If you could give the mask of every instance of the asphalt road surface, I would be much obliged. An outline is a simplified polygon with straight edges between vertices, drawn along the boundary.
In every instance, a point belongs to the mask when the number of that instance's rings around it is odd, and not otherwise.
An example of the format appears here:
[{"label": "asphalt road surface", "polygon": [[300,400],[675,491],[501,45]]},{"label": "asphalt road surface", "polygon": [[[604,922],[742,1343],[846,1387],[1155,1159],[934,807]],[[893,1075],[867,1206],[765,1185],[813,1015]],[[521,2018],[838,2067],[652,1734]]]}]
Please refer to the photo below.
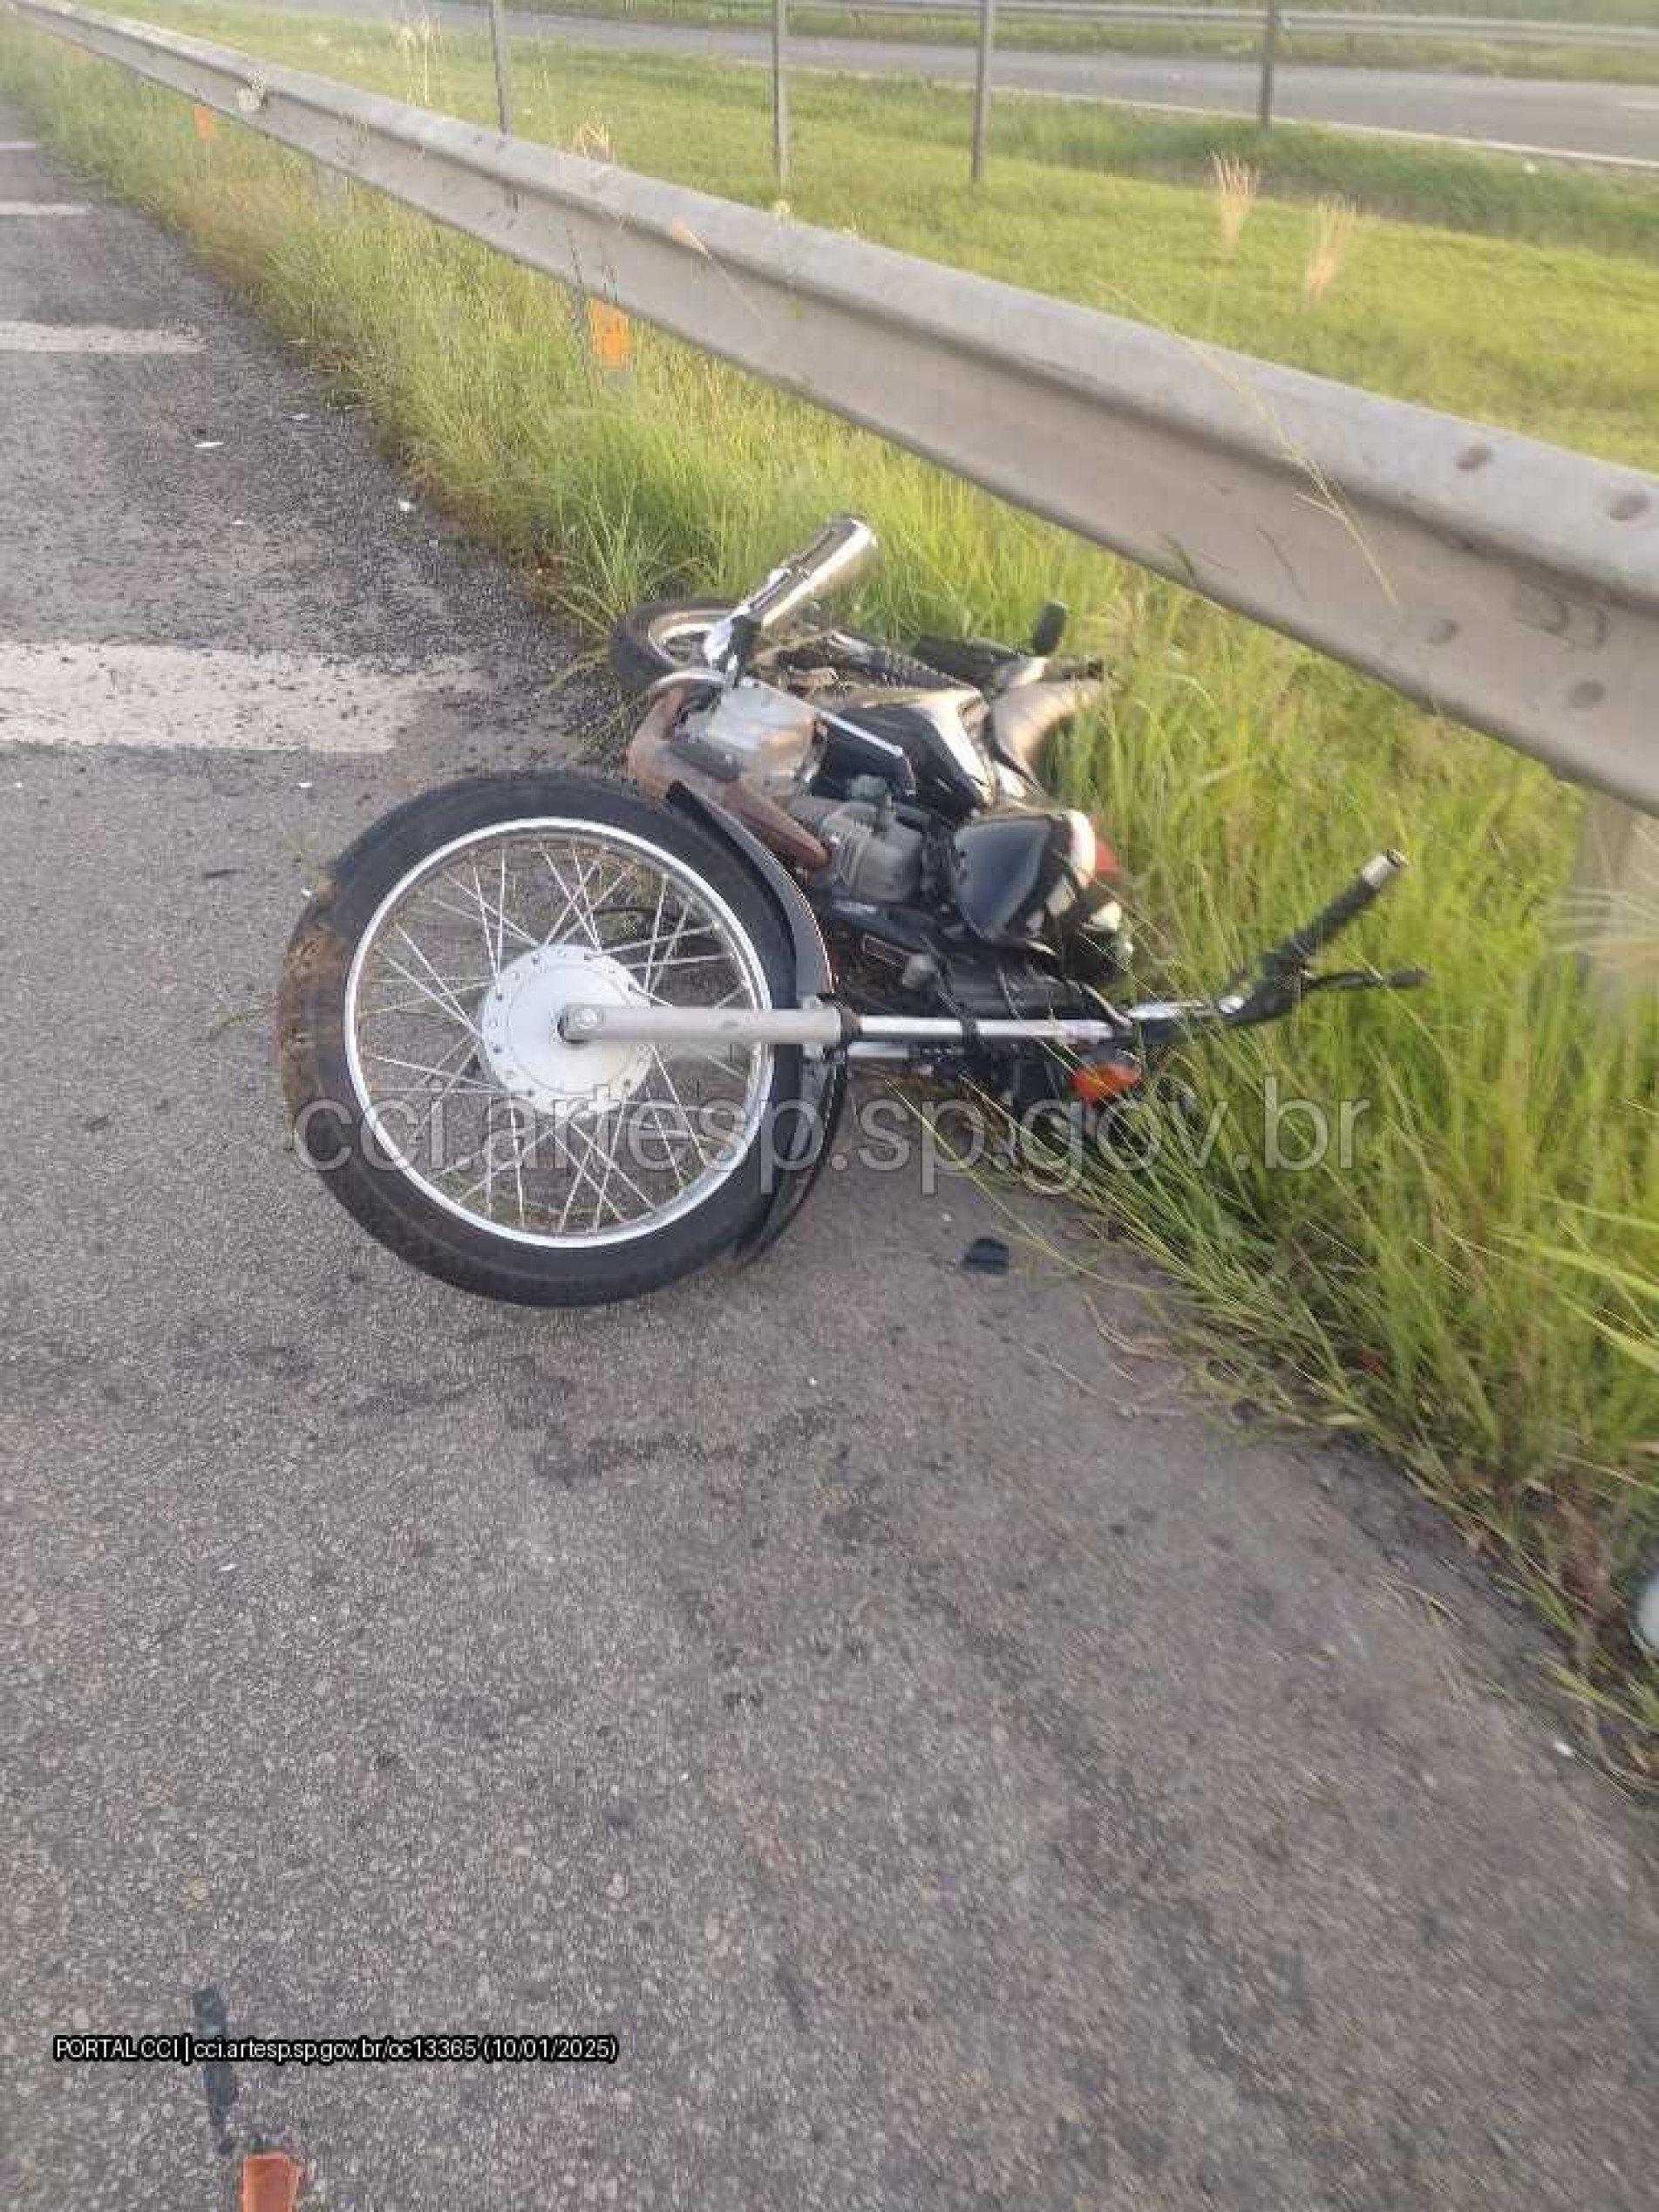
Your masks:
[{"label": "asphalt road surface", "polygon": [[[1275,112],[1282,119],[1496,143],[1535,150],[1649,161],[1659,167],[1659,86],[1543,79],[1507,79],[1438,71],[1351,68],[1286,62],[1276,71]],[[1254,114],[1260,72],[1254,64],[1207,58],[1021,51],[1011,42],[997,52],[994,80],[998,89],[1132,103],[1156,107]],[[719,29],[513,12],[508,18],[514,35],[758,63],[771,58],[768,31]],[[975,80],[976,54],[972,46],[792,35],[792,67],[844,72],[901,73],[969,85]],[[438,0],[426,12],[456,27],[482,28],[485,11],[461,0]],[[392,0],[327,0],[325,12],[397,19]]]},{"label": "asphalt road surface", "polygon": [[[459,769],[572,758],[604,732],[611,702],[596,675],[563,682],[569,643],[376,457],[369,434],[151,224],[12,145],[0,155],[0,969],[5,1045],[0,1506],[3,1510],[3,2204],[12,2212],[184,2212],[232,2206],[241,2154],[275,2146],[304,2162],[307,2206],[435,2212],[511,2206],[1328,2212],[1636,2212],[1659,2166],[1652,1832],[1578,1755],[1539,1686],[1543,1647],[1384,1467],[1230,1419],[1194,1388],[1139,1269],[1109,1246],[1068,1242],[1092,1285],[1024,1242],[1005,1278],[963,1273],[962,1248],[1000,1216],[969,1187],[840,1174],[770,1260],[617,1311],[534,1316],[447,1293],[381,1254],[285,1151],[269,1031],[279,950],[319,864],[387,804]],[[612,2030],[615,2066],[54,2065],[51,2035],[216,2024],[246,2035]]]}]

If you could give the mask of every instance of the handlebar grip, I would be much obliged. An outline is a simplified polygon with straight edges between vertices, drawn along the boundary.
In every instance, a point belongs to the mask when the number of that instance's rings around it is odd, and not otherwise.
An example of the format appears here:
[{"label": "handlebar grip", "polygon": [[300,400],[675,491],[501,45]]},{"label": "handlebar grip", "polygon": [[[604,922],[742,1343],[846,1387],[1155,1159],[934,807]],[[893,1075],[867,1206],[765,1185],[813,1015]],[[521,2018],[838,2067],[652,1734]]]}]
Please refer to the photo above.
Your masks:
[{"label": "handlebar grip", "polygon": [[1401,854],[1390,848],[1371,857],[1346,888],[1309,922],[1271,949],[1263,958],[1262,968],[1272,975],[1302,969],[1334,936],[1369,906],[1408,864]]}]

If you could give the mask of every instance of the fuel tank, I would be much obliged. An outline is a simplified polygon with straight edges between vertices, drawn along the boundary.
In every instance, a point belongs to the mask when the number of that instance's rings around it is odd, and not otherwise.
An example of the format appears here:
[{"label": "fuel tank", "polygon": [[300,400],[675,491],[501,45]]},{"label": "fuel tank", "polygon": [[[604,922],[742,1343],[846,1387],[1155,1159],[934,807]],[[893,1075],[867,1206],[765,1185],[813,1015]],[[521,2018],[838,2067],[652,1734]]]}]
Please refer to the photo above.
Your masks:
[{"label": "fuel tank", "polygon": [[984,703],[978,694],[965,690],[905,693],[886,691],[874,698],[846,701],[826,718],[827,733],[819,775],[840,781],[873,773],[889,778],[895,762],[908,770],[901,786],[946,819],[962,820],[991,802],[996,790],[990,761],[972,733],[971,725],[984,718]]}]

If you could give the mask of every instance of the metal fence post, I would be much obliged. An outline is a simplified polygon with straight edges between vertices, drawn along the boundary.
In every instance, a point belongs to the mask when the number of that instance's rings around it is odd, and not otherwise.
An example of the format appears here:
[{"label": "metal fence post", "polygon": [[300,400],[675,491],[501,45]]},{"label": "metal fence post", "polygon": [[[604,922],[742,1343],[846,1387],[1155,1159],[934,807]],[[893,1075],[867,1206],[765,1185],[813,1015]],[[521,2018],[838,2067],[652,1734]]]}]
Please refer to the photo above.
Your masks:
[{"label": "metal fence post", "polygon": [[509,39],[503,0],[489,0],[489,8],[500,126],[503,135],[511,135],[513,128],[513,116]]},{"label": "metal fence post", "polygon": [[1264,131],[1272,125],[1276,61],[1281,24],[1281,10],[1277,0],[1269,0],[1264,17],[1260,55],[1261,76],[1257,120]]},{"label": "metal fence post", "polygon": [[786,64],[787,36],[786,0],[772,0],[772,52],[773,160],[776,185],[781,193],[789,183],[789,123]]},{"label": "metal fence post", "polygon": [[312,184],[320,210],[330,214],[337,214],[343,212],[350,201],[350,180],[338,170],[319,160],[313,159],[310,165]]},{"label": "metal fence post", "polygon": [[1605,793],[1593,791],[1587,794],[1577,862],[1566,903],[1574,948],[1581,953],[1593,989],[1608,1004],[1659,980],[1659,820]]},{"label": "metal fence post", "polygon": [[973,185],[982,183],[986,167],[986,150],[991,98],[991,78],[995,34],[995,0],[980,0],[980,17],[970,175]]}]

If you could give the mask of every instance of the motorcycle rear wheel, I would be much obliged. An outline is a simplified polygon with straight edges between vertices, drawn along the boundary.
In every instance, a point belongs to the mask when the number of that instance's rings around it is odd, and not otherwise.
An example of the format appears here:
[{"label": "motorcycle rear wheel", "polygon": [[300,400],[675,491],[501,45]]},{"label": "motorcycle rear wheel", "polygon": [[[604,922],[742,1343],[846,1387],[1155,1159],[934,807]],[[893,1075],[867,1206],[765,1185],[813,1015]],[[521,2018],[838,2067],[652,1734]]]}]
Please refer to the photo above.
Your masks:
[{"label": "motorcycle rear wheel", "polygon": [[[631,609],[615,624],[609,646],[613,672],[629,697],[638,696],[662,677],[683,668],[706,666],[701,647],[710,630],[733,610],[729,603],[717,600],[696,599],[652,602]],[[846,667],[854,680],[937,691],[955,680],[928,663],[874,639],[856,639],[861,657]],[[824,657],[833,665],[840,665],[833,642],[822,640]]]},{"label": "motorcycle rear wheel", "polygon": [[773,1129],[800,1092],[799,1052],[741,1044],[721,1050],[566,1045],[556,1030],[559,1010],[571,1001],[767,1006],[792,1003],[795,982],[789,936],[765,888],[738,858],[681,814],[613,781],[570,772],[536,772],[468,779],[412,799],[374,825],[343,855],[308,906],[287,949],[279,1011],[280,1066],[298,1150],[364,1229],[407,1262],[447,1283],[495,1299],[543,1307],[609,1303],[654,1290],[709,1263],[756,1228],[771,1203]]},{"label": "motorcycle rear wheel", "polygon": [[705,599],[658,601],[631,609],[615,623],[610,636],[609,657],[613,671],[628,695],[636,697],[663,676],[681,668],[702,665],[701,645],[711,627],[731,612],[731,602]]}]

